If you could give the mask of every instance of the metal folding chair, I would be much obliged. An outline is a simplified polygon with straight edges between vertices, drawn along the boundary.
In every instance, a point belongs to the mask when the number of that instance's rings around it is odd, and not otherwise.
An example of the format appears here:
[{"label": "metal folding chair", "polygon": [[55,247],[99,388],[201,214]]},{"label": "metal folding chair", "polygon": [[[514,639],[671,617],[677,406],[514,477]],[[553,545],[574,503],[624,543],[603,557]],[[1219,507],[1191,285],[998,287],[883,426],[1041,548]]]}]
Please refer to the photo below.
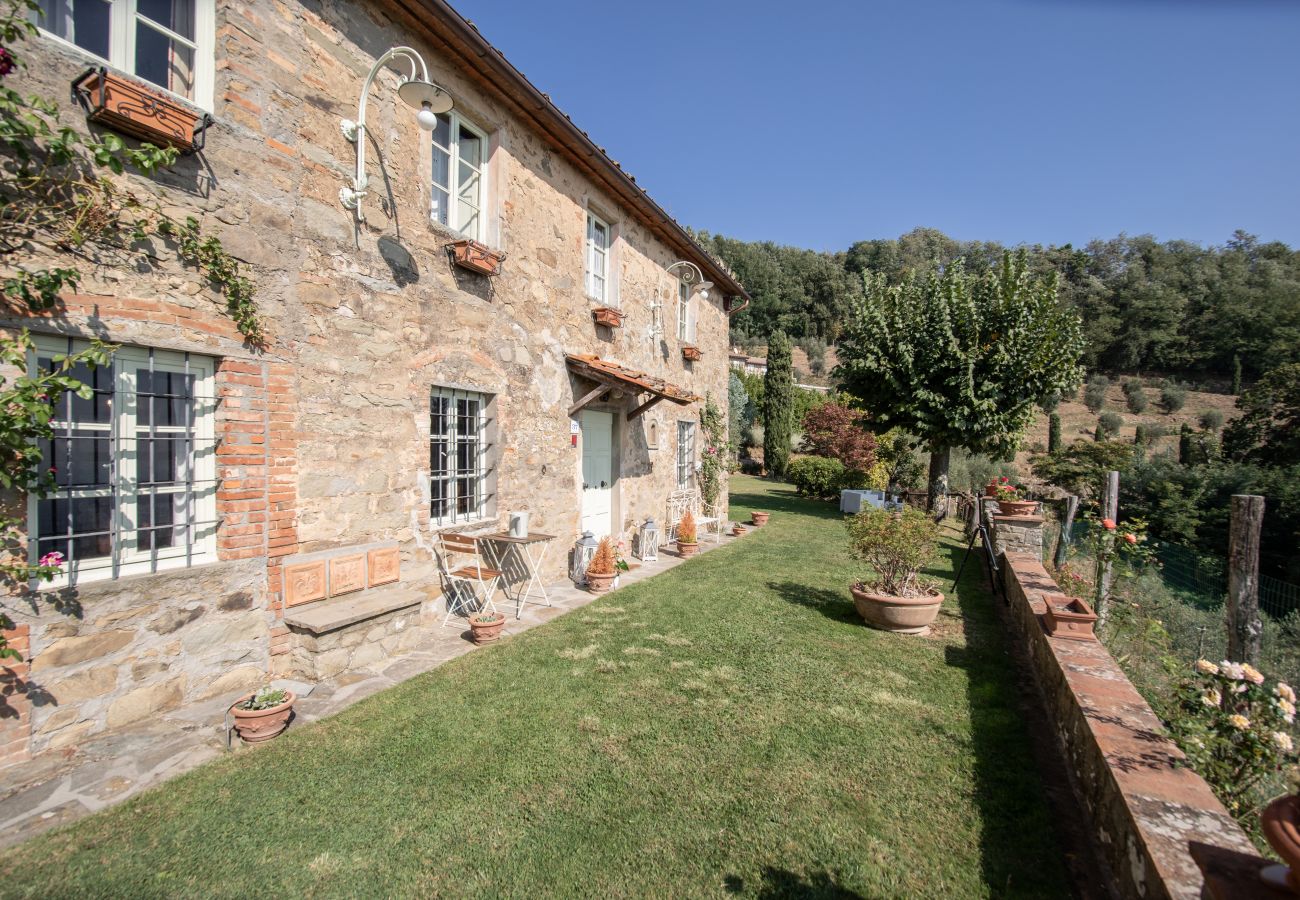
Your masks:
[{"label": "metal folding chair", "polygon": [[497,613],[492,597],[501,586],[502,576],[501,570],[484,565],[480,548],[480,539],[470,535],[443,532],[439,536],[440,551],[437,555],[444,588],[447,610],[442,625],[446,626],[454,614],[469,615],[484,609]]}]

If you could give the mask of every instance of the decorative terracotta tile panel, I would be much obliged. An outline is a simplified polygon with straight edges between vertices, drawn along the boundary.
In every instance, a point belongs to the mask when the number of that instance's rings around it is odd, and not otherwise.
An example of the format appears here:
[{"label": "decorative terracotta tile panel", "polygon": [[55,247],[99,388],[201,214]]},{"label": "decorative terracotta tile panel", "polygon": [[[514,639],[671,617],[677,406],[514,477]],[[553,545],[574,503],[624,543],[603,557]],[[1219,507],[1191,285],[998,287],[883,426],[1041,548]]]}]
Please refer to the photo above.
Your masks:
[{"label": "decorative terracotta tile panel", "polygon": [[366,576],[365,555],[358,554],[333,558],[329,561],[330,571],[330,595],[335,596],[360,590],[366,586]]},{"label": "decorative terracotta tile panel", "polygon": [[322,561],[286,566],[284,570],[285,600],[286,607],[326,598],[326,564]]},{"label": "decorative terracotta tile panel", "polygon": [[370,550],[368,555],[369,563],[369,587],[398,581],[400,577],[400,553],[397,547]]}]

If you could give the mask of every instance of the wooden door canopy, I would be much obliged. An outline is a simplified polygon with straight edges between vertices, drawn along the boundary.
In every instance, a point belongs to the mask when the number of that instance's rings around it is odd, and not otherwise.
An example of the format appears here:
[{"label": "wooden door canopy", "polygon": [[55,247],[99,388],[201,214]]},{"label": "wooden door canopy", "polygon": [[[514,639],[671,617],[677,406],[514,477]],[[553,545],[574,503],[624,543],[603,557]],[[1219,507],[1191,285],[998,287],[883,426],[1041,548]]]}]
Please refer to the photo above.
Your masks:
[{"label": "wooden door canopy", "polygon": [[634,419],[662,400],[668,400],[679,405],[686,405],[703,399],[689,391],[657,377],[590,354],[570,354],[566,356],[567,367],[575,374],[598,383],[599,387],[585,395],[570,411],[570,416],[612,389],[635,394],[648,393],[649,397],[637,405],[627,416],[629,420]]}]

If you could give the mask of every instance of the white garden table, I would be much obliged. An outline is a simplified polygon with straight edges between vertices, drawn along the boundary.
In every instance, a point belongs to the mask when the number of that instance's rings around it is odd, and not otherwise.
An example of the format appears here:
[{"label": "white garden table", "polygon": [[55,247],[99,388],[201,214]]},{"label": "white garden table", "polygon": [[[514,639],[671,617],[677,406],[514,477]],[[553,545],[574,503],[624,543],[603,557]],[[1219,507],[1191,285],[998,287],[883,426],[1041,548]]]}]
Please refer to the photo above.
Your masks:
[{"label": "white garden table", "polygon": [[[540,592],[540,601],[548,606],[552,605],[545,587],[540,578],[541,567],[550,543],[555,539],[555,535],[531,532],[524,537],[513,536],[507,531],[484,535],[480,538],[489,543],[493,548],[497,568],[502,572],[502,589],[506,596],[516,602],[516,619],[521,616],[523,606],[533,595],[534,590]],[[512,597],[510,591],[510,585],[523,584]]]}]

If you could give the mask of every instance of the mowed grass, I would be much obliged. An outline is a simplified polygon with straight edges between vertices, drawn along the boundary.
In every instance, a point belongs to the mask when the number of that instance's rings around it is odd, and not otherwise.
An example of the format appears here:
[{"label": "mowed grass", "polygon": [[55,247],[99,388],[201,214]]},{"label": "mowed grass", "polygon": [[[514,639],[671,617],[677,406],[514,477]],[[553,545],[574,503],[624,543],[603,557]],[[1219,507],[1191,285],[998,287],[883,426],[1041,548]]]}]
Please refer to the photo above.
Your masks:
[{"label": "mowed grass", "polygon": [[[21,896],[659,896],[1053,897],[1068,894],[1062,860],[1015,702],[1011,666],[992,606],[973,564],[930,638],[892,636],[864,628],[853,610],[846,586],[862,573],[847,555],[841,519],[831,505],[799,500],[788,487],[750,478],[732,480],[733,517],[755,508],[772,510],[772,522],[747,538],[535,629],[441,667],[253,752],[233,755],[0,856],[0,894]],[[950,580],[964,548],[954,535],[933,575]]]}]

